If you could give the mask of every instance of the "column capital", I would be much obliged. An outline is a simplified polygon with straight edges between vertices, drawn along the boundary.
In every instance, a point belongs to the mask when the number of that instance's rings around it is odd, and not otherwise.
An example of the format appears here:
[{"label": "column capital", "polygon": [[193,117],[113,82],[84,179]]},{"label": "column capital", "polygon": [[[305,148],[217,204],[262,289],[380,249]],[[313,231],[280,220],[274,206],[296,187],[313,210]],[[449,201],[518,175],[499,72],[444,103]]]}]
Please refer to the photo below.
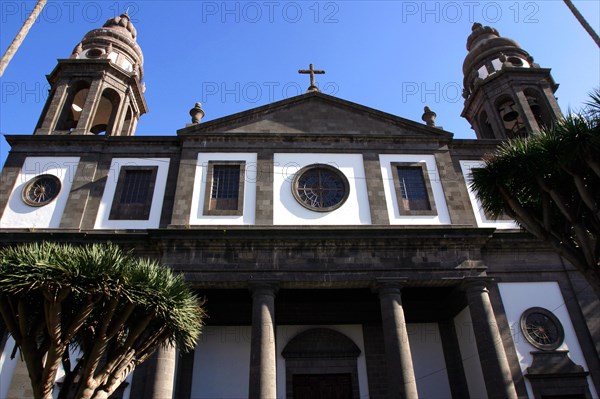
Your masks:
[{"label": "column capital", "polygon": [[483,291],[488,292],[488,287],[496,282],[494,280],[492,277],[480,277],[478,278],[468,278],[463,281],[461,285],[466,292]]},{"label": "column capital", "polygon": [[408,279],[406,278],[376,278],[373,284],[373,291],[379,294],[400,294],[403,287],[405,287]]},{"label": "column capital", "polygon": [[248,287],[253,297],[257,295],[268,295],[274,297],[277,293],[279,289],[279,280],[267,279],[262,280],[260,279],[257,279],[248,281]]}]

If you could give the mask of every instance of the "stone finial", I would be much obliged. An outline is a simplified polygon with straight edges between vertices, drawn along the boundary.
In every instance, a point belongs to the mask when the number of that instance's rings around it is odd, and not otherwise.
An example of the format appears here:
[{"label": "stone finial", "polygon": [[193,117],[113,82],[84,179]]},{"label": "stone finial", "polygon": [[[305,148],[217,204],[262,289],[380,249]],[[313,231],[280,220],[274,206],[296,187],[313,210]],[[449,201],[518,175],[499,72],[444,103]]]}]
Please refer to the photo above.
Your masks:
[{"label": "stone finial", "polygon": [[428,106],[424,106],[424,112],[422,116],[422,120],[427,124],[425,125],[433,127],[435,126],[436,113],[432,111],[431,110]]},{"label": "stone finial", "polygon": [[205,113],[202,108],[201,103],[200,104],[199,102],[195,104],[194,108],[191,109],[189,113],[192,118],[192,124],[199,124]]},{"label": "stone finial", "polygon": [[83,47],[81,42],[79,42],[77,46],[74,49],[70,57],[72,59],[76,59],[80,54],[83,50]]},{"label": "stone finial", "polygon": [[128,31],[131,36],[135,40],[137,35],[137,31],[133,25],[127,12],[113,18],[108,19],[103,26],[104,28],[121,29]]},{"label": "stone finial", "polygon": [[145,93],[146,89],[146,85],[145,82],[142,82],[141,85],[141,92],[144,93]]},{"label": "stone finial", "polygon": [[483,40],[501,36],[495,28],[488,26],[484,26],[480,23],[475,22],[472,27],[472,31],[467,40],[467,50],[470,51],[477,46],[475,45]]}]

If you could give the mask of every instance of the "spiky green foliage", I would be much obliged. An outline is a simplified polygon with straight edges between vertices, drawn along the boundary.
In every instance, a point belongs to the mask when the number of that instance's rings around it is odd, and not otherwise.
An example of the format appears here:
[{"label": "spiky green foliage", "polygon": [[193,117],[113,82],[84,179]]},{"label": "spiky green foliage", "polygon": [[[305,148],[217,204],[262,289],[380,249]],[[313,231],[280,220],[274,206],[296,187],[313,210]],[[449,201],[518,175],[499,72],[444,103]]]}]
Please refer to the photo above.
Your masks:
[{"label": "spiky green foliage", "polygon": [[487,213],[497,216],[504,213],[512,217],[525,229],[551,245],[557,252],[568,260],[584,274],[600,297],[600,91],[596,90],[591,96],[588,108],[579,113],[570,113],[553,126],[527,138],[519,138],[505,142],[492,157],[486,160],[484,168],[473,170],[473,180],[471,185]]},{"label": "spiky green foliage", "polygon": [[[58,398],[95,398],[110,395],[136,366],[144,361],[161,345],[175,345],[184,352],[195,347],[201,329],[204,313],[201,302],[190,290],[180,276],[174,275],[170,269],[161,266],[155,261],[140,259],[112,244],[79,246],[42,243],[3,248],[0,252],[0,315],[9,332],[13,336],[27,366],[35,398],[51,399],[59,364],[63,366],[66,375]],[[69,350],[79,350],[80,357],[76,364],[70,365]]]}]

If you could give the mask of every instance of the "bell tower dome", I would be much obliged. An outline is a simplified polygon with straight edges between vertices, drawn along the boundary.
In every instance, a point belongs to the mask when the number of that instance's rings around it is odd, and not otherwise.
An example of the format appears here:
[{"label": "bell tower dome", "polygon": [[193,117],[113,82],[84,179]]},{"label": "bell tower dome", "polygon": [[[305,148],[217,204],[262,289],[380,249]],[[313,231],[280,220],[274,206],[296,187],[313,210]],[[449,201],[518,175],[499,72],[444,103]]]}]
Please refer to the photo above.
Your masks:
[{"label": "bell tower dome", "polygon": [[537,132],[544,126],[549,126],[562,115],[554,94],[558,87],[547,68],[542,68],[534,62],[532,57],[512,39],[501,37],[497,30],[491,27],[475,23],[467,40],[468,53],[463,64],[464,81],[463,86],[464,108],[461,115],[469,121],[479,139],[503,139],[524,136]]},{"label": "bell tower dome", "polygon": [[133,135],[140,116],[148,111],[144,97],[143,70],[143,54],[136,40],[137,32],[127,13],[108,20],[101,28],[88,32],[74,50],[69,59],[59,59],[56,67],[47,77],[51,87],[49,97],[33,134],[60,135],[72,134],[76,135],[101,134],[116,136],[128,136]]}]

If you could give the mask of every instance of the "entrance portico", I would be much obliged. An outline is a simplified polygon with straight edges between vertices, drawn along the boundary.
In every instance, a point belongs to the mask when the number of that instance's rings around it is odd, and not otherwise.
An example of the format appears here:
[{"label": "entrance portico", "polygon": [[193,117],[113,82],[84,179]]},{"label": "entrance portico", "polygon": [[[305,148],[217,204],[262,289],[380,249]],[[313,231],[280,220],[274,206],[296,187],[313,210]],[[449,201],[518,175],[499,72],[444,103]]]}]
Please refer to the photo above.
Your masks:
[{"label": "entrance portico", "polygon": [[[470,368],[462,366],[460,341],[483,334],[478,323],[472,326],[462,324],[454,316],[459,309],[470,313],[472,319],[487,317],[477,306],[465,308],[469,300],[463,285],[440,287],[417,287],[383,284],[379,281],[378,289],[300,289],[278,288],[272,284],[255,284],[250,292],[242,289],[224,290],[211,289],[204,293],[211,300],[206,304],[214,317],[210,319],[195,355],[194,372],[190,382],[192,397],[205,398],[204,389],[226,377],[232,386],[239,380],[242,388],[238,395],[260,398],[289,398],[309,392],[326,392],[335,386],[337,392],[349,392],[349,399],[368,395],[373,398],[397,397],[416,398],[434,394],[448,396],[470,391],[466,384],[479,384],[485,393],[495,382],[486,378],[486,374],[470,375]],[[488,367],[493,358],[480,356],[481,362],[489,362],[479,368]],[[383,317],[395,317],[393,327]],[[396,347],[389,345],[390,336],[397,341]],[[235,377],[224,370],[238,370]],[[399,307],[405,319],[398,318]],[[221,346],[221,353],[210,352]]]}]

